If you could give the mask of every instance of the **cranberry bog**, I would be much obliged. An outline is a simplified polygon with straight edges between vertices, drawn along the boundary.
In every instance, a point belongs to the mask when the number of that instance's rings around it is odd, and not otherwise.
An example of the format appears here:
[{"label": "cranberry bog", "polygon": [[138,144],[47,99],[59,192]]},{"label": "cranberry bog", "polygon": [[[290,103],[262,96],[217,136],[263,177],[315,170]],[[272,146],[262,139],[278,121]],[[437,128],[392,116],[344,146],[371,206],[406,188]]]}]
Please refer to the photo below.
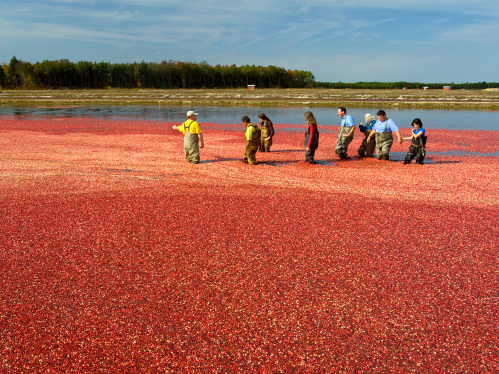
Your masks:
[{"label": "cranberry bog", "polygon": [[[336,134],[322,134],[316,165],[303,164],[303,126],[279,126],[271,153],[257,153],[258,166],[243,164],[244,130],[236,125],[203,124],[205,143],[198,166],[184,162],[182,134],[171,129],[172,123],[88,119],[0,118],[0,353],[0,372],[266,373],[359,372],[495,373],[499,371],[499,227],[498,131],[428,130],[428,153],[425,166],[401,163],[410,143],[394,144],[392,161],[352,158],[341,162],[334,154]],[[354,156],[362,138],[358,133],[348,150]],[[402,136],[410,136],[410,129],[402,129]]]}]

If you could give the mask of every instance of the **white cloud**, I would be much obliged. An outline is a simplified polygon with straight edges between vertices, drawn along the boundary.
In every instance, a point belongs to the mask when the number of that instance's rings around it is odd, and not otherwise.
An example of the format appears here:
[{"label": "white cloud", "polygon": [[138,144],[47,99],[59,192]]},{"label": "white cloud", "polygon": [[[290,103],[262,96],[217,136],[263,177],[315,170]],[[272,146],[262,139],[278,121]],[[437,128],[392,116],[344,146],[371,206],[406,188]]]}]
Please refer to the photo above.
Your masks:
[{"label": "white cloud", "polygon": [[121,32],[109,32],[90,30],[73,26],[56,24],[47,24],[25,23],[21,29],[10,24],[4,24],[3,35],[10,37],[21,37],[37,39],[37,38],[48,39],[60,39],[75,40],[99,43],[113,43],[116,41],[139,42],[150,42],[172,44],[179,44],[178,40],[174,38],[167,40],[156,35],[150,34],[125,34]]},{"label": "white cloud", "polygon": [[[301,0],[272,1],[268,0],[241,0],[237,2],[230,0],[192,0],[187,3],[180,0],[107,0],[106,3],[115,4],[125,4],[132,6],[143,8],[154,8],[158,9],[167,7],[180,6],[185,9],[214,9],[232,11],[252,11],[254,12],[291,9],[303,9],[314,7],[320,7],[338,10],[341,9],[382,9],[403,10],[422,11],[451,11],[457,13],[492,15],[499,15],[499,2],[487,0],[476,0],[472,2],[468,0],[380,0],[376,1],[368,0],[351,0],[347,2],[336,0],[309,0],[305,6]],[[94,5],[103,2],[91,2],[84,0],[47,0],[50,2],[68,4],[90,4]]]},{"label": "white cloud", "polygon": [[314,57],[312,61],[303,57],[297,57],[294,61],[294,68],[313,71],[317,81],[347,82],[368,81],[379,81],[424,80],[420,77],[418,78],[414,72],[420,72],[425,70],[430,71],[432,66],[443,61],[444,57],[437,55],[428,56],[424,54],[419,56],[409,56],[403,52],[389,53],[381,52],[375,52],[352,54],[333,53]]},{"label": "white cloud", "polygon": [[[400,10],[423,11],[444,11],[458,13],[492,15],[499,15],[499,2],[487,0],[477,0],[473,1],[465,0],[382,0],[375,1],[367,0],[351,0],[347,2],[336,0],[312,0],[307,3],[308,6],[319,6],[327,8],[344,9],[383,9]],[[288,4],[294,4],[297,0],[291,0]]]},{"label": "white cloud", "polygon": [[[267,64],[312,71],[319,80],[341,80],[345,81],[368,80],[408,79],[418,71],[423,77],[435,66],[440,65],[443,72],[447,63],[435,58],[451,50],[464,54],[473,49],[475,60],[496,58],[499,38],[499,2],[487,0],[468,1],[460,0],[379,0],[352,0],[346,3],[335,0],[286,1],[252,0],[231,1],[225,0],[192,0],[188,2],[177,0],[47,0],[40,2],[26,0],[19,4],[0,0],[0,19],[2,38],[0,42],[0,58],[8,59],[21,51],[33,61],[41,60],[40,51],[51,50],[50,55],[59,55],[72,48],[73,55],[80,59],[99,60],[109,55],[118,63],[139,55],[138,60],[158,57],[157,50],[168,59],[207,61],[211,64]],[[372,55],[372,61],[366,62],[361,52],[381,50],[382,58]],[[468,66],[459,58],[453,61],[454,66]],[[418,17],[419,25],[405,22],[413,17]]]},{"label": "white cloud", "polygon": [[499,45],[499,24],[495,23],[471,24],[465,25],[453,30],[450,30],[443,32],[435,38],[437,42],[444,43],[450,43],[461,46],[468,45],[472,48],[477,45],[483,45],[487,46],[489,50],[496,49]]}]

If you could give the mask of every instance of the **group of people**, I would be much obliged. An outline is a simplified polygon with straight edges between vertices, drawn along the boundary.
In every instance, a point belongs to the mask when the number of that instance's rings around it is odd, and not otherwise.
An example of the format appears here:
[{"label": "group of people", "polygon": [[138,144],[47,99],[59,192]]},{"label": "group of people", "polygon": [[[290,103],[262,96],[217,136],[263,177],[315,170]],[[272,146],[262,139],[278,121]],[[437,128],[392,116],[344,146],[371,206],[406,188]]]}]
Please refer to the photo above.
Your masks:
[{"label": "group of people", "polygon": [[[411,144],[403,164],[408,164],[416,157],[416,164],[423,164],[426,151],[426,134],[421,121],[418,117],[411,122],[413,127],[411,137],[402,138],[398,127],[394,121],[388,118],[384,110],[377,111],[378,121],[370,114],[365,114],[365,123],[360,122],[359,129],[365,136],[357,152],[360,157],[374,157],[375,150],[377,160],[389,160],[389,154],[394,141],[393,132],[397,137],[398,142],[402,144],[404,140],[411,140]],[[246,146],[243,161],[249,164],[256,164],[256,152],[270,152],[273,137],[275,133],[273,123],[265,114],[261,112],[258,116],[260,127],[252,123],[247,115],[240,120],[246,127],[245,136]],[[178,126],[172,126],[173,129],[177,129],[184,134],[184,149],[186,161],[195,164],[199,163],[200,159],[199,149],[204,147],[203,135],[199,124],[196,120],[198,114],[193,111],[187,111],[187,121]],[[356,126],[353,117],[347,114],[346,108],[338,107],[338,114],[341,120],[335,152],[340,159],[348,158],[348,148],[353,139]],[[317,122],[312,112],[308,111],[303,114],[308,126],[304,141],[305,153],[305,162],[315,164],[315,152],[319,145],[319,134]]]}]

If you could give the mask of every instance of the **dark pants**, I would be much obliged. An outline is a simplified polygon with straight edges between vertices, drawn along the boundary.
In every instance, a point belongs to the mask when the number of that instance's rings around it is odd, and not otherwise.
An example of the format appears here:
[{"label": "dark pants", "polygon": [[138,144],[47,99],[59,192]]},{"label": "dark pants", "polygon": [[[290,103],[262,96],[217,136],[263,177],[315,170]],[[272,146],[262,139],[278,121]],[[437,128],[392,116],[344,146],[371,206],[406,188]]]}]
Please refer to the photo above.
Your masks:
[{"label": "dark pants", "polygon": [[364,133],[365,137],[363,140],[361,145],[358,150],[358,154],[361,156],[367,155],[367,157],[373,157],[375,148],[376,148],[376,143],[375,136],[371,137],[370,141],[368,142],[366,141],[371,131],[372,130],[365,130]]},{"label": "dark pants", "polygon": [[423,151],[422,147],[416,146],[412,144],[411,145],[405,159],[404,164],[408,164],[409,163],[417,156],[416,161],[417,164],[424,164],[424,158]]},{"label": "dark pants", "polygon": [[315,154],[316,150],[317,149],[308,149],[310,150],[306,151],[305,156],[306,162],[312,163],[316,163],[316,161],[314,159]]}]

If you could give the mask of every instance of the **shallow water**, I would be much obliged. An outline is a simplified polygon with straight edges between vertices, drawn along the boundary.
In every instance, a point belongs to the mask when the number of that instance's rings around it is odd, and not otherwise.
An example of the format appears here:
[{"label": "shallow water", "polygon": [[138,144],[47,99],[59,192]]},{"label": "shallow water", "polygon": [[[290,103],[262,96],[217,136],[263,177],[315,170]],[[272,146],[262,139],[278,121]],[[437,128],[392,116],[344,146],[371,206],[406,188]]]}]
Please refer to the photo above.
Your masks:
[{"label": "shallow water", "polygon": [[[0,116],[23,116],[63,118],[100,118],[122,120],[144,120],[153,121],[184,122],[187,110],[194,109],[198,114],[199,123],[239,124],[242,116],[247,115],[255,122],[259,113],[266,113],[278,128],[279,123],[292,124],[304,124],[303,113],[309,110],[313,112],[318,122],[320,127],[337,126],[340,122],[336,108],[282,107],[241,107],[237,106],[219,107],[202,107],[198,109],[180,106],[109,106],[79,106],[57,107],[22,107],[0,106]],[[391,108],[386,110],[388,117],[394,120],[400,127],[409,127],[414,118],[420,118],[427,129],[434,128],[468,130],[498,130],[499,112],[495,111],[441,110],[433,109],[401,109]],[[366,107],[364,108],[352,108],[347,112],[354,117],[356,124],[364,121],[364,114],[369,113],[376,117],[376,113],[379,108]]]}]

